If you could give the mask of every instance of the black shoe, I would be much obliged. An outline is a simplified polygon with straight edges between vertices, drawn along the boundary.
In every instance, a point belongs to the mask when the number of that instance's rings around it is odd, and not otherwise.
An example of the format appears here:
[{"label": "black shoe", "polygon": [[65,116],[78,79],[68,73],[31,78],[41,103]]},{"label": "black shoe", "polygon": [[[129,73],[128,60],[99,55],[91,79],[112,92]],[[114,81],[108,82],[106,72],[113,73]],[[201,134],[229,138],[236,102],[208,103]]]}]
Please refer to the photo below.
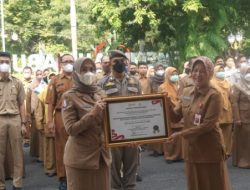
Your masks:
[{"label": "black shoe", "polygon": [[59,186],[59,190],[67,190],[67,182],[63,180],[61,182],[60,180]]},{"label": "black shoe", "polygon": [[57,174],[55,173],[48,173],[47,176],[49,177],[53,177]]},{"label": "black shoe", "polygon": [[167,164],[171,164],[175,162],[172,160],[166,160]]},{"label": "black shoe", "polygon": [[136,180],[137,182],[141,182],[142,181],[142,177],[140,175],[136,174]]},{"label": "black shoe", "polygon": [[17,187],[13,186],[13,190],[22,190],[22,187]]},{"label": "black shoe", "polygon": [[150,156],[157,157],[164,155],[159,153],[155,151],[151,154],[150,155]]}]

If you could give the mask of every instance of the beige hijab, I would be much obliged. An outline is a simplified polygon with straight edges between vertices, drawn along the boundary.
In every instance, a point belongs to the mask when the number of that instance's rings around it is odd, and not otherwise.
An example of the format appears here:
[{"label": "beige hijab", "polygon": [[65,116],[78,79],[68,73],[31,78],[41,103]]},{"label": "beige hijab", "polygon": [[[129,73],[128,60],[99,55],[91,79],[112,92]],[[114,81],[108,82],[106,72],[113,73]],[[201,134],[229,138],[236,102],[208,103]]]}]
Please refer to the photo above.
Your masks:
[{"label": "beige hijab", "polygon": [[221,68],[225,69],[222,67],[224,66],[218,65],[214,67],[214,75],[211,81],[211,84],[220,92],[223,102],[223,108],[226,110],[228,110],[230,106],[230,102],[229,99],[228,94],[230,91],[230,84],[227,80],[223,79],[220,79],[215,76],[216,73],[220,71]]},{"label": "beige hijab", "polygon": [[165,71],[165,80],[163,84],[159,86],[159,92],[167,92],[172,102],[172,103],[176,105],[177,103],[177,84],[170,81],[170,79],[171,75],[175,72],[177,72],[177,69],[173,67],[168,67]]},{"label": "beige hijab", "polygon": [[89,58],[82,57],[82,58],[77,59],[74,64],[73,79],[73,85],[72,89],[79,92],[88,94],[92,94],[97,92],[98,90],[98,88],[96,84],[94,84],[90,86],[88,86],[82,83],[78,77],[78,75],[76,75],[81,73],[81,66],[88,60],[90,60],[94,67],[95,68],[96,68],[95,63]]}]

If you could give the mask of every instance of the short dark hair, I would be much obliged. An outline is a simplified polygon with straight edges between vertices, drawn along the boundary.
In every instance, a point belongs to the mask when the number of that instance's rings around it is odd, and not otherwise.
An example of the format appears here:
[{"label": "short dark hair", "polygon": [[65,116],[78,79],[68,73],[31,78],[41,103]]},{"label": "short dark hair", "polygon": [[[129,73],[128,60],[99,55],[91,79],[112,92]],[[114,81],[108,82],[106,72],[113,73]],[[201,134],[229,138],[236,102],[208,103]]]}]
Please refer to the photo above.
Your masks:
[{"label": "short dark hair", "polygon": [[23,72],[24,70],[28,70],[28,69],[32,72],[33,72],[32,68],[30,66],[26,66],[23,68]]},{"label": "short dark hair", "polygon": [[64,56],[72,56],[74,60],[74,56],[73,55],[69,53],[65,53],[65,54],[60,55],[59,59],[59,63],[62,63],[62,60]]},{"label": "short dark hair", "polygon": [[0,52],[0,57],[7,57],[11,59],[11,54],[8,52]]},{"label": "short dark hair", "polygon": [[138,66],[137,65],[135,62],[130,62],[130,65]]},{"label": "short dark hair", "polygon": [[104,54],[101,59],[101,62],[103,62],[103,59],[106,57],[110,58],[109,57],[109,55],[108,54]]},{"label": "short dark hair", "polygon": [[224,60],[224,57],[219,55],[215,57],[214,62],[215,62],[220,59]]},{"label": "short dark hair", "polygon": [[138,64],[138,68],[140,65],[144,65],[148,67],[148,66],[147,62],[143,61],[139,61]]}]

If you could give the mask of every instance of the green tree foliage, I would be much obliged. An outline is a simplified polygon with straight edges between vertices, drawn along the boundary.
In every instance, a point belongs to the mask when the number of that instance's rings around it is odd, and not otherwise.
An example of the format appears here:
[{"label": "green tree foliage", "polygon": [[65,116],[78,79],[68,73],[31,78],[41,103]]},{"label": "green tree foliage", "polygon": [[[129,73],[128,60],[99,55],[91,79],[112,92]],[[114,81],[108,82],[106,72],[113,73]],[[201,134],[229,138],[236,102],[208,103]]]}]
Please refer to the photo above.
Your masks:
[{"label": "green tree foliage", "polygon": [[[129,1],[105,0],[97,0],[92,2],[93,20],[103,31],[116,29],[120,35],[120,38],[129,46],[136,51],[138,48],[138,40],[143,39],[146,41],[146,50],[154,50],[168,52],[172,58],[177,51],[181,61],[179,64],[190,57],[200,55],[206,55],[212,58],[219,54],[222,54],[228,47],[227,37],[231,30],[232,23],[238,31],[240,22],[248,23],[249,8],[245,10],[246,16],[238,12],[243,8],[238,5],[249,4],[246,0],[196,0],[133,0]],[[240,20],[239,17],[244,17],[246,20]]]},{"label": "green tree foliage", "polygon": [[[11,51],[14,53],[37,53],[40,49],[46,52],[58,53],[59,52],[67,52],[71,51],[71,40],[70,17],[70,1],[68,0],[4,0],[5,22],[6,33],[9,34],[16,32],[19,38],[17,42],[11,40],[10,36],[7,36],[6,41],[6,49]],[[88,0],[84,2],[80,1],[76,1],[78,36],[78,48],[79,52],[85,53],[90,51],[91,44],[95,44],[97,42],[96,35],[96,27],[89,22],[90,9],[88,9],[88,5],[89,1]]]},{"label": "green tree foliage", "polygon": [[[243,32],[244,40],[240,50],[245,53],[248,53],[250,49],[250,40],[248,36],[250,35],[250,7],[249,0],[128,0],[97,0],[93,1],[87,0],[84,1],[76,0],[78,36],[78,48],[79,52],[86,53],[90,51],[103,40],[110,39],[110,35],[116,31],[117,37],[115,43],[109,44],[107,48],[113,48],[119,44],[125,45],[134,51],[139,51],[139,40],[145,40],[145,51],[156,51],[168,53],[173,64],[180,65],[190,57],[198,55],[206,55],[212,58],[219,54],[223,54],[228,48],[230,44],[227,41],[227,37],[231,32],[235,34],[238,31]],[[7,49],[14,53],[35,53],[41,48],[46,52],[56,53],[66,51],[71,51],[70,16],[70,0],[4,0],[5,20],[5,26],[7,35],[6,42]],[[10,36],[11,32],[16,32],[19,37],[18,42],[12,42]],[[175,59],[177,54],[180,59]]]}]

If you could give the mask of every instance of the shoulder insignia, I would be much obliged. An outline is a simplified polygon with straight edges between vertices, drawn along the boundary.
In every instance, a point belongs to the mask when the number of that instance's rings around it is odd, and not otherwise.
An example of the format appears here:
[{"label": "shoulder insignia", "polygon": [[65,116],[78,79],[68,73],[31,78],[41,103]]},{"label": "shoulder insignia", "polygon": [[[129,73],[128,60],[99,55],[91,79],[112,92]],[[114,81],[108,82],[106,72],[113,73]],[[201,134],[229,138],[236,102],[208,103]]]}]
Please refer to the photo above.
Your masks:
[{"label": "shoulder insignia", "polygon": [[116,84],[114,82],[108,81],[105,85],[106,87],[113,86]]},{"label": "shoulder insignia", "polygon": [[63,102],[63,108],[66,108],[68,105],[68,103],[66,99],[64,99]]}]

